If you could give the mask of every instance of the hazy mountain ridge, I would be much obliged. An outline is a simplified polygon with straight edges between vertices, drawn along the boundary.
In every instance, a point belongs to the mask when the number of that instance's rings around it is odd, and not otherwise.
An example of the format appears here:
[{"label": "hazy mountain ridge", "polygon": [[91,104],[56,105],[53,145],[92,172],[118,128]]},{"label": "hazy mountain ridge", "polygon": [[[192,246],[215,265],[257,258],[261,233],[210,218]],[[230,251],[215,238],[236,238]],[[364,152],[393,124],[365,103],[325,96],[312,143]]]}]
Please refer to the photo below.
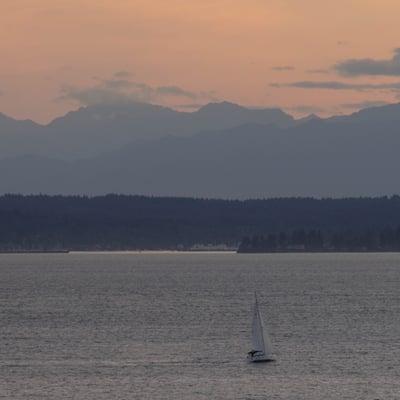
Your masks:
[{"label": "hazy mountain ridge", "polygon": [[[127,193],[234,198],[297,196],[364,196],[398,193],[397,172],[400,168],[398,153],[400,146],[400,105],[391,105],[363,111],[344,118],[328,119],[309,118],[302,123],[280,128],[276,126],[257,123],[242,124],[228,129],[206,130],[198,134],[183,136],[178,135],[152,139],[138,139],[107,152],[68,163],[48,158],[30,157],[2,160],[0,164],[1,192],[80,194]],[[210,115],[207,109],[198,112]]]},{"label": "hazy mountain ridge", "polygon": [[278,109],[249,109],[230,103],[210,103],[194,113],[181,112],[157,105],[141,103],[131,103],[123,105],[99,105],[84,107],[56,119],[44,126],[32,123],[28,127],[28,121],[18,121],[8,117],[0,118],[0,158],[30,154],[48,157],[54,157],[69,160],[95,156],[105,152],[117,149],[137,139],[156,139],[167,135],[182,136],[189,136],[204,130],[223,130],[247,123],[274,124],[281,127],[287,127],[293,125],[294,121],[293,117]]}]

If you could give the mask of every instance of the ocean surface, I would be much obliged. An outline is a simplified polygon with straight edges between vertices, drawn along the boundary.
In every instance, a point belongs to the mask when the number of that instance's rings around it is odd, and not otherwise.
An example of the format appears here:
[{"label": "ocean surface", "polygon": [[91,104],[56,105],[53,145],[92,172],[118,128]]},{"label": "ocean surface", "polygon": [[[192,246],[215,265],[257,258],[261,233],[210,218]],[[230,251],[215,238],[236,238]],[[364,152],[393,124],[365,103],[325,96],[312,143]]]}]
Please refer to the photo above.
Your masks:
[{"label": "ocean surface", "polygon": [[[70,254],[42,254],[0,255],[0,399],[77,399],[81,400],[124,399],[200,399],[291,399],[296,400],[357,399],[400,399],[400,254],[299,254],[243,255],[224,253],[72,253]],[[250,349],[250,334],[253,300],[255,289],[273,345],[277,362],[264,364],[247,364],[246,354]]]}]

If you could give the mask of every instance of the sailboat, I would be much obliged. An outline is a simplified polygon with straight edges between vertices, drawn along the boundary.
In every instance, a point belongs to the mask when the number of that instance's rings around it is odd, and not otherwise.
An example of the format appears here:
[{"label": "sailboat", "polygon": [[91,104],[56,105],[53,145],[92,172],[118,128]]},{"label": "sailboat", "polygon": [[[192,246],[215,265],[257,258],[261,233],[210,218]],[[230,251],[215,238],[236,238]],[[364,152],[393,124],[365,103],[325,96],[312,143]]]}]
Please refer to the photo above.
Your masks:
[{"label": "sailboat", "polygon": [[274,358],[272,356],[272,347],[268,336],[266,332],[262,317],[260,312],[258,302],[257,295],[255,292],[255,301],[253,313],[252,330],[252,349],[247,355],[247,359],[252,362],[267,362],[274,361]]}]

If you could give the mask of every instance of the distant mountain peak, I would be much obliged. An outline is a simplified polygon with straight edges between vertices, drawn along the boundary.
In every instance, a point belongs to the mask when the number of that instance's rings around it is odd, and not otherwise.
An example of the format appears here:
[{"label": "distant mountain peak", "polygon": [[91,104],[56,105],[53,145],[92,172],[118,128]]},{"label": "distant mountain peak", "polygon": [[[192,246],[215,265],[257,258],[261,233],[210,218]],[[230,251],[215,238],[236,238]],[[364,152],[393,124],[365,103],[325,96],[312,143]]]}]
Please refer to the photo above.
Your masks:
[{"label": "distant mountain peak", "polygon": [[313,113],[310,114],[306,116],[295,120],[295,124],[297,125],[313,121],[319,121],[323,119],[317,115]]},{"label": "distant mountain peak", "polygon": [[234,103],[226,101],[220,102],[211,102],[207,104],[200,108],[197,112],[200,113],[227,113],[232,112],[230,113],[239,112],[259,113],[266,112],[277,112],[288,115],[283,111],[279,108],[275,107],[256,107],[258,108],[244,106]]},{"label": "distant mountain peak", "polygon": [[353,118],[355,116],[362,117],[366,116],[368,117],[372,116],[378,118],[386,119],[388,118],[398,120],[400,119],[400,103],[392,103],[394,104],[389,104],[381,106],[374,106],[365,108],[358,111],[352,114]]},{"label": "distant mountain peak", "polygon": [[102,123],[102,121],[110,121],[115,120],[118,124],[118,119],[124,120],[127,118],[133,119],[139,117],[151,118],[153,116],[169,114],[178,114],[178,112],[164,106],[138,102],[126,102],[128,103],[112,104],[97,104],[81,107],[51,121],[49,126],[56,127],[72,121],[77,124],[93,123]]},{"label": "distant mountain peak", "polygon": [[5,114],[1,112],[0,113],[0,119],[7,119],[7,120],[12,118],[10,117]]},{"label": "distant mountain peak", "polygon": [[[135,193],[208,197],[217,197],[348,196],[356,196],[397,192],[397,172],[400,168],[398,153],[400,146],[400,104],[370,108],[348,116],[325,119],[310,115],[302,120],[295,120],[280,109],[251,109],[227,102],[209,104],[203,108],[203,112],[181,113],[168,108],[150,105],[93,106],[84,108],[71,113],[49,126],[32,129],[23,123],[0,115],[0,192],[37,193]],[[50,159],[55,156],[62,161]]]},{"label": "distant mountain peak", "polygon": [[19,123],[17,122],[22,122],[22,120],[18,120],[5,114],[1,112],[0,113],[0,121],[12,122]]},{"label": "distant mountain peak", "polygon": [[320,117],[316,114],[312,113],[302,119],[307,120],[312,120],[316,119],[318,120],[322,118]]},{"label": "distant mountain peak", "polygon": [[215,112],[226,112],[231,111],[246,110],[246,108],[237,104],[231,102],[225,101],[221,101],[223,102],[211,102],[205,105],[198,110],[198,112],[202,113]]},{"label": "distant mountain peak", "polygon": [[327,119],[330,122],[358,122],[383,123],[400,122],[400,103],[394,103],[381,106],[380,105],[366,108],[360,110],[348,115],[333,116]]},{"label": "distant mountain peak", "polygon": [[26,127],[30,127],[34,128],[39,126],[39,124],[38,124],[33,121],[29,119],[24,119],[22,120],[16,119],[5,114],[0,112],[0,123],[4,126],[16,126],[18,125]]}]

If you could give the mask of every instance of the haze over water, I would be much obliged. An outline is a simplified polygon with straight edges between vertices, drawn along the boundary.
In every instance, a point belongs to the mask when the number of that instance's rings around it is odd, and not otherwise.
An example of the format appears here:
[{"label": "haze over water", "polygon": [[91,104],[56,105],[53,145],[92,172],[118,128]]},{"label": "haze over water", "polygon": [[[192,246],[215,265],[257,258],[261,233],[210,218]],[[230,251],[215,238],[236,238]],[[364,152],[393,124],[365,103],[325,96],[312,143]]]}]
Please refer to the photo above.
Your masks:
[{"label": "haze over water", "polygon": [[[0,307],[1,317],[0,398],[9,399],[155,399],[353,399],[398,399],[400,391],[400,317],[400,254],[292,254],[258,255],[171,253],[144,253],[84,254],[72,253],[55,255],[0,255]],[[276,353],[277,363],[255,365],[246,363],[246,353],[250,348],[250,326],[254,290],[258,291],[260,307]]]}]

